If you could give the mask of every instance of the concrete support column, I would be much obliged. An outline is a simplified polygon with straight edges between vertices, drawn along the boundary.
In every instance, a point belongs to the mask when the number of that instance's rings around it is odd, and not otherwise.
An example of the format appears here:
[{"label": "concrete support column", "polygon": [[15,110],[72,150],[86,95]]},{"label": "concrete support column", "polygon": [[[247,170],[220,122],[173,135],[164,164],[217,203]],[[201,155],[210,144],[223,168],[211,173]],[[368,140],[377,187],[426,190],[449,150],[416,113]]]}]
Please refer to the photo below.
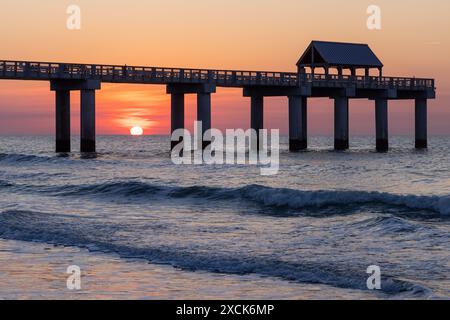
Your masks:
[{"label": "concrete support column", "polygon": [[[58,79],[50,81],[50,90],[56,92],[56,152],[70,152],[70,91],[76,90],[81,92],[81,111],[80,115],[81,123],[80,133],[81,137],[81,152],[87,153],[96,151],[95,142],[95,90],[101,89],[101,82],[97,80],[75,80],[71,79],[63,80]],[[64,71],[61,68],[60,72]]]},{"label": "concrete support column", "polygon": [[71,151],[70,116],[70,90],[55,90],[56,102],[56,153],[67,153]]},{"label": "concrete support column", "polygon": [[211,93],[197,93],[197,120],[202,122],[202,148],[204,149],[211,144],[211,137],[204,137],[205,132],[211,129]]},{"label": "concrete support column", "polygon": [[384,152],[388,151],[389,147],[388,136],[388,103],[387,99],[376,99],[375,104],[376,104],[375,108],[376,118],[376,148],[378,152]]},{"label": "concrete support column", "polygon": [[[257,136],[256,146],[259,148],[260,146],[259,131],[265,127],[263,126],[264,120],[264,97],[262,96],[252,96],[251,99],[251,128],[255,130],[256,130]],[[252,141],[252,145],[256,145],[253,143]]]},{"label": "concrete support column", "polygon": [[293,152],[307,149],[307,98],[300,96],[290,96],[289,99],[289,150]]},{"label": "concrete support column", "polygon": [[96,123],[95,114],[95,90],[87,89],[89,90],[81,90],[81,116],[80,114],[81,122],[80,132],[81,134],[81,153],[87,153],[96,152],[96,136],[95,121]]},{"label": "concrete support column", "polygon": [[[171,96],[171,133],[178,129],[184,129],[184,123],[185,101],[185,95],[182,93],[172,93]],[[178,141],[171,141],[171,150],[184,139],[182,138]]]},{"label": "concrete support column", "polygon": [[415,102],[415,147],[418,149],[423,149],[427,148],[427,99],[416,99]]},{"label": "concrete support column", "polygon": [[345,150],[349,148],[349,101],[347,97],[334,97],[335,105],[335,140],[334,144],[335,150]]}]

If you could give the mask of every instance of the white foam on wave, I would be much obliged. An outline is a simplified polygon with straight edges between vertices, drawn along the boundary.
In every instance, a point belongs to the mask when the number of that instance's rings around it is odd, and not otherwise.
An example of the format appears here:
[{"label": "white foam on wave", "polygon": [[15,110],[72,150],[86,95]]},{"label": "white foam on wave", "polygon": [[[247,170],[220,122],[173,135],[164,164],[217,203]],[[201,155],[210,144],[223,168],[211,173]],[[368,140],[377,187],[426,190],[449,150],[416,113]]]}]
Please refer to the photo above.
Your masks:
[{"label": "white foam on wave", "polygon": [[138,181],[112,181],[96,184],[53,186],[12,185],[7,180],[8,184],[3,187],[16,188],[21,191],[42,193],[55,196],[70,196],[115,197],[130,198],[130,201],[148,201],[154,197],[167,198],[201,198],[207,201],[241,200],[254,202],[260,205],[276,207],[285,207],[296,210],[307,208],[322,208],[332,206],[358,206],[371,204],[404,207],[415,210],[425,210],[434,212],[444,216],[450,216],[450,195],[406,195],[380,192],[345,190],[300,190],[285,188],[277,188],[258,185],[251,185],[234,188],[228,188],[204,186],[185,186],[163,185]]},{"label": "white foam on wave", "polygon": [[101,184],[102,185],[74,186],[72,191],[71,186],[64,188],[66,193],[73,195],[79,194],[88,195],[104,194],[110,196],[139,197],[158,196],[172,198],[204,198],[210,200],[227,200],[240,199],[257,202],[266,206],[285,207],[292,209],[301,209],[311,207],[320,208],[330,206],[374,204],[381,204],[391,206],[401,206],[417,210],[426,210],[433,211],[442,215],[450,215],[450,196],[405,195],[379,192],[338,190],[326,190],[308,191],[284,188],[277,188],[255,185],[233,188],[212,187],[204,186],[178,186],[158,185],[149,183],[125,181]]},{"label": "white foam on wave", "polygon": [[351,205],[377,203],[387,205],[402,206],[413,209],[426,210],[431,210],[444,215],[450,215],[450,196],[429,196],[407,195],[402,195],[378,192],[354,191],[305,191],[290,189],[279,189],[252,185],[254,186],[244,187],[243,190],[246,197],[262,203],[265,205],[278,206],[285,206],[294,209],[299,209],[307,207],[321,207],[341,205]]}]

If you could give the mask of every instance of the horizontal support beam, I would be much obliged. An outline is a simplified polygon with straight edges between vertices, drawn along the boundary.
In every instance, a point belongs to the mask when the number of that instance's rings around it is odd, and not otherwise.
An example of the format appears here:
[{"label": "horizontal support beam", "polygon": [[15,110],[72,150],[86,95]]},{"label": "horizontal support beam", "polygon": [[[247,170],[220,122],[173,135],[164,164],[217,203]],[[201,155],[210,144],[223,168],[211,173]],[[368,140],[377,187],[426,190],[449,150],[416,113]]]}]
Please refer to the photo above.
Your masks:
[{"label": "horizontal support beam", "polygon": [[355,98],[366,98],[371,100],[384,99],[396,99],[397,97],[397,90],[395,89],[357,89]]},{"label": "horizontal support beam", "polygon": [[434,89],[425,89],[423,90],[398,90],[397,99],[409,100],[410,99],[435,99],[436,97],[436,93]]},{"label": "horizontal support beam", "polygon": [[192,84],[172,83],[167,85],[167,91],[166,89],[167,94],[186,94],[215,93],[216,91],[216,85],[212,84]]},{"label": "horizontal support beam", "polygon": [[332,99],[336,97],[343,97],[350,98],[355,97],[356,93],[356,91],[355,87],[339,88],[317,87],[313,87],[312,90],[312,97],[328,97]]},{"label": "horizontal support beam", "polygon": [[72,80],[51,80],[50,83],[50,87],[51,91],[60,91],[85,90],[97,90],[101,89],[101,81],[97,80],[74,80],[70,79]]},{"label": "horizontal support beam", "polygon": [[243,88],[243,97],[261,96],[265,97],[282,96],[311,96],[311,86],[293,87],[285,87],[277,86],[279,87],[271,86],[247,86]]}]

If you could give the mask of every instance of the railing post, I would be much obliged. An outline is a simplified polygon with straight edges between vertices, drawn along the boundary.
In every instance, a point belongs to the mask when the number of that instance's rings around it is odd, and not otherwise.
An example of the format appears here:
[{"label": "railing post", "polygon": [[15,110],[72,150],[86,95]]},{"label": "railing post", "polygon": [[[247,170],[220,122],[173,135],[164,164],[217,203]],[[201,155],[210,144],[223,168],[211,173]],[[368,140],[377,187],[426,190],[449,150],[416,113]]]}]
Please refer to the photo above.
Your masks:
[{"label": "railing post", "polygon": [[156,72],[155,68],[151,68],[150,77],[152,79],[156,80]]},{"label": "railing post", "polygon": [[128,70],[126,66],[125,65],[122,69],[122,78],[126,79],[127,77],[128,79]]},{"label": "railing post", "polygon": [[184,82],[185,78],[184,80],[184,69],[180,69],[179,76],[179,80],[180,82]]},{"label": "railing post", "polygon": [[23,67],[23,71],[24,77],[29,77],[30,75],[30,64],[29,62],[25,62],[24,66]]},{"label": "railing post", "polygon": [[39,62],[36,67],[37,71],[37,77],[40,78],[41,76],[41,65]]},{"label": "railing post", "polygon": [[262,82],[262,76],[261,72],[257,72],[256,75],[256,84],[261,84]]},{"label": "railing post", "polygon": [[208,82],[211,83],[214,81],[214,74],[212,70],[209,70],[208,73]]},{"label": "railing post", "polygon": [[236,71],[233,71],[232,74],[232,84],[235,85],[237,84],[237,78]]}]

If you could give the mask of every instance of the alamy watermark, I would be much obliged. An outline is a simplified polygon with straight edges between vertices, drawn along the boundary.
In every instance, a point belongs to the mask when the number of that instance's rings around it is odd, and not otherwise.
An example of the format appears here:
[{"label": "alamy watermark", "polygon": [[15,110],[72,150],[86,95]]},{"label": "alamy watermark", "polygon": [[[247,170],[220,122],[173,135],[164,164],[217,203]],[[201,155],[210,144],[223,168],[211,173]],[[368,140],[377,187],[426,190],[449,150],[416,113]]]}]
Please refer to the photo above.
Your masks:
[{"label": "alamy watermark", "polygon": [[367,18],[367,22],[366,24],[368,29],[371,30],[381,30],[382,26],[381,21],[381,8],[377,5],[369,5],[367,9],[367,14],[370,16]]},{"label": "alamy watermark", "polygon": [[[225,164],[232,165],[256,165],[260,166],[260,174],[266,176],[278,174],[279,168],[279,129],[272,129],[269,137],[267,129],[261,129],[258,136],[257,130],[249,129],[245,131],[242,129],[227,129],[225,133],[217,129],[211,129],[207,130],[203,133],[201,121],[196,121],[194,127],[194,136],[186,129],[177,129],[172,133],[171,142],[178,142],[172,150],[171,157],[173,163],[179,165],[194,165],[198,164],[219,165]],[[211,142],[203,149],[203,141]]]},{"label": "alamy watermark", "polygon": [[81,28],[81,8],[77,5],[69,5],[66,10],[66,14],[68,15],[66,23],[66,26],[68,30],[80,30]]},{"label": "alamy watermark", "polygon": [[370,290],[381,290],[381,269],[380,267],[376,265],[372,265],[367,268],[366,273],[371,275],[368,277],[367,282],[367,288]]},{"label": "alamy watermark", "polygon": [[66,283],[67,289],[72,290],[81,290],[81,268],[76,265],[72,265],[67,268],[67,269],[66,273],[70,275],[67,279]]}]

